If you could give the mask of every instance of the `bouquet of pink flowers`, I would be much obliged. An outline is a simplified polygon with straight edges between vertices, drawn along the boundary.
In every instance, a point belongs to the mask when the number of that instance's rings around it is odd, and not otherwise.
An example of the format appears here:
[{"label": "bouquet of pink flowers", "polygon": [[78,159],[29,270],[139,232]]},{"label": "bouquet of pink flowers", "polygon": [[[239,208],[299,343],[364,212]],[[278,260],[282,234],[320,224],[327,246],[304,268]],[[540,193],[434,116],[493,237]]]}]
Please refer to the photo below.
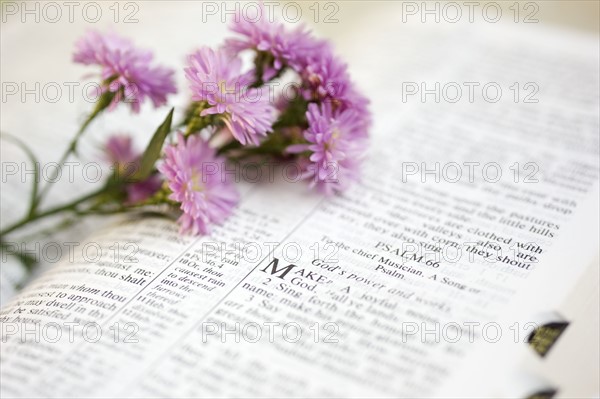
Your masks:
[{"label": "bouquet of pink flowers", "polygon": [[[97,191],[57,207],[41,210],[40,205],[51,184],[42,187],[34,186],[29,211],[23,219],[2,231],[2,243],[8,234],[34,221],[63,212],[79,215],[116,213],[158,205],[180,211],[179,223],[182,233],[208,234],[212,224],[224,222],[240,198],[226,167],[253,159],[293,163],[300,179],[308,181],[310,186],[327,195],[342,191],[357,178],[367,143],[370,120],[368,101],[354,86],[343,62],[335,56],[329,42],[317,39],[304,26],[289,31],[283,24],[262,19],[248,22],[239,16],[231,28],[235,36],[216,49],[204,47],[189,56],[184,72],[193,95],[180,124],[172,125],[173,108],[158,128],[143,153],[135,153],[131,136],[112,136],[105,145],[106,158],[115,166],[111,176]],[[115,34],[88,33],[76,43],[74,62],[100,67],[101,92],[94,108],[59,161],[61,165],[77,152],[78,144],[90,124],[103,113],[127,103],[135,114],[145,100],[150,100],[155,107],[165,105],[169,95],[176,92],[173,70],[154,65],[152,53],[135,47],[132,42]],[[272,84],[285,78],[289,82],[281,93],[275,93]],[[253,64],[245,69],[240,55],[246,52],[253,54]]]}]

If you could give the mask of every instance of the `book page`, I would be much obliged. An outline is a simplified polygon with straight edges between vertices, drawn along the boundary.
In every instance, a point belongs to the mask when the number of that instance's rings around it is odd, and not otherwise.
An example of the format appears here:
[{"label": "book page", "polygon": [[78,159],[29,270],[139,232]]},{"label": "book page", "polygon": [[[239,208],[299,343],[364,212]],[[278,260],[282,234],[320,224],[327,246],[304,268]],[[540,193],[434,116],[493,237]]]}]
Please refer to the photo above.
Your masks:
[{"label": "book page", "polygon": [[[233,217],[207,237],[179,236],[176,224],[164,218],[134,216],[98,230],[87,240],[75,246],[70,258],[38,277],[2,309],[1,388],[3,397],[109,397],[322,396],[385,397],[441,395],[440,388],[450,383],[485,344],[513,338],[506,312],[521,298],[521,316],[538,311],[543,299],[533,298],[541,281],[547,289],[567,293],[571,284],[597,254],[598,218],[585,218],[598,204],[598,47],[589,37],[547,31],[477,30],[403,26],[401,35],[388,37],[390,48],[403,49],[383,60],[377,48],[356,37],[351,45],[366,49],[360,56],[350,60],[352,72],[371,99],[374,115],[373,138],[361,182],[340,197],[322,198],[294,180],[294,170],[266,166],[256,180],[256,166],[237,169],[243,199]],[[574,254],[567,270],[547,266],[566,245]],[[461,89],[461,100],[454,100],[457,86]],[[522,345],[523,335],[513,347]]]}]

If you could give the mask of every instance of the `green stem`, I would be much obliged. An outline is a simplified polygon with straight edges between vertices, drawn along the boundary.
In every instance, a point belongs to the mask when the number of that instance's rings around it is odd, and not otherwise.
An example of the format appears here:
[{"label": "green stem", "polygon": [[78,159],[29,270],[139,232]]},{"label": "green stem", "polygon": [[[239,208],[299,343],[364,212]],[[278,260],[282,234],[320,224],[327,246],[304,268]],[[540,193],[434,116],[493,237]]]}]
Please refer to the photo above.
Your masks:
[{"label": "green stem", "polygon": [[255,49],[256,53],[254,61],[255,69],[255,79],[254,83],[249,88],[258,88],[269,82],[279,78],[287,69],[287,65],[283,65],[268,81],[264,81],[263,77],[265,66],[273,67],[275,59],[271,53]]},{"label": "green stem", "polygon": [[[94,112],[88,117],[69,144],[69,145],[58,162],[59,167],[63,165],[72,153],[73,154],[76,150],[77,144],[79,139],[94,118],[99,112]],[[51,187],[51,183],[45,185],[38,195],[35,203],[37,207],[44,194],[48,191],[49,187]],[[50,179],[47,179],[51,182],[57,178],[58,174],[58,168],[56,168]]]},{"label": "green stem", "polygon": [[78,141],[92,121],[104,110],[110,105],[116,94],[110,91],[103,94],[100,98],[92,112],[84,122],[73,138],[70,142],[66,150],[63,154],[58,163],[58,167],[54,169],[53,173],[49,179],[47,184],[40,190],[38,195],[35,197],[30,210],[30,215],[34,213],[41,202],[42,199],[52,185],[52,182],[58,177],[59,169],[63,166],[70,155],[76,153]]},{"label": "green stem", "polygon": [[76,207],[80,204],[96,197],[104,193],[109,189],[106,185],[100,189],[71,202],[51,208],[43,212],[28,216],[12,225],[0,232],[0,237],[4,237],[8,234],[30,223],[59,213],[65,211],[76,211]]},{"label": "green stem", "polygon": [[227,152],[232,150],[241,148],[242,146],[237,140],[233,140],[228,143],[217,149],[217,155],[222,155],[227,153]]}]

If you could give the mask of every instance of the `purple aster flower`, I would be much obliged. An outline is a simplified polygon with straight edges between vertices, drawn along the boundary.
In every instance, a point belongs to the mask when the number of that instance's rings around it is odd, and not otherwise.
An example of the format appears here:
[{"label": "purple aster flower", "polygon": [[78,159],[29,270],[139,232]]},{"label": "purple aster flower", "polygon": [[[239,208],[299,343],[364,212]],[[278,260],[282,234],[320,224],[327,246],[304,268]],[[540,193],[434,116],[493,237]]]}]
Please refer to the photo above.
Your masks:
[{"label": "purple aster flower", "polygon": [[326,102],[331,104],[333,111],[341,112],[347,110],[353,110],[357,113],[356,121],[360,126],[360,130],[366,131],[370,127],[371,121],[371,115],[368,109],[369,100],[358,91],[353,83],[347,70],[347,65],[338,58],[334,56],[331,52],[327,52],[321,57],[316,57],[309,61],[306,67],[301,74],[303,85],[302,95],[308,101]]},{"label": "purple aster flower", "polygon": [[204,47],[189,57],[189,65],[185,70],[186,75],[193,93],[192,99],[196,101],[205,101],[210,106],[201,112],[201,116],[211,115],[219,115],[234,137],[242,144],[251,143],[255,145],[259,144],[259,137],[264,136],[271,131],[276,118],[275,108],[270,102],[268,88],[249,88],[253,82],[252,73],[241,74],[242,61],[237,57],[232,55],[223,49],[217,51]]},{"label": "purple aster flower", "polygon": [[370,120],[370,114],[368,110],[369,101],[361,94],[356,89],[354,84],[351,79],[347,69],[347,65],[339,58],[334,55],[331,49],[326,49],[318,54],[314,54],[307,59],[303,69],[299,71],[302,82],[301,89],[301,93],[305,100],[316,102],[330,102],[335,110],[355,109],[366,121]]},{"label": "purple aster flower", "polygon": [[107,160],[111,162],[116,168],[121,168],[129,163],[134,163],[137,157],[133,150],[131,137],[123,134],[121,135],[114,135],[109,137],[105,145],[105,151]]},{"label": "purple aster flower", "polygon": [[244,15],[240,12],[235,16],[234,22],[231,26],[231,30],[238,33],[240,37],[226,40],[225,48],[229,51],[235,53],[245,50],[253,49],[271,54],[273,58],[272,63],[263,65],[263,81],[268,81],[272,78],[286,65],[298,71],[304,67],[306,60],[325,51],[329,46],[326,41],[315,39],[303,24],[292,30],[288,30],[283,23],[268,20],[268,13],[260,2],[258,13],[255,17]]},{"label": "purple aster flower", "polygon": [[177,145],[166,146],[164,162],[159,166],[159,170],[165,177],[172,192],[169,198],[181,204],[182,215],[179,220],[182,232],[188,232],[195,235],[210,233],[210,224],[223,222],[232,212],[239,199],[238,194],[232,182],[222,173],[224,169],[224,158],[217,156],[214,150],[198,135],[193,135],[185,139],[183,135],[179,133]]},{"label": "purple aster flower", "polygon": [[155,107],[165,104],[167,95],[171,93],[177,93],[173,78],[174,71],[160,66],[153,67],[150,65],[154,55],[149,51],[142,50],[134,47],[132,42],[113,33],[101,34],[95,31],[89,31],[76,44],[76,50],[73,57],[73,61],[86,65],[101,65],[101,75],[104,82],[102,88],[102,94],[109,92],[115,94],[108,109],[113,109],[121,101],[129,103],[134,112],[139,112],[141,103],[147,98],[151,100]]},{"label": "purple aster flower", "polygon": [[126,203],[131,204],[135,204],[140,203],[148,199],[158,192],[162,185],[162,180],[158,174],[153,174],[143,181],[138,182],[134,182],[130,184],[126,185],[125,189],[127,196]]},{"label": "purple aster flower", "polygon": [[371,126],[372,122],[372,117],[369,108],[370,100],[359,92],[352,83],[347,89],[343,96],[339,99],[335,98],[330,100],[334,106],[337,104],[339,110],[344,110],[351,109],[357,114],[355,130],[363,131],[366,137],[368,134],[368,130]]},{"label": "purple aster flower", "polygon": [[326,52],[309,60],[305,68],[300,72],[304,87],[303,94],[306,100],[313,101],[319,101],[327,99],[338,99],[338,102],[345,97],[352,84],[347,69],[347,65],[330,52]]},{"label": "purple aster flower", "polygon": [[292,145],[287,148],[287,152],[301,154],[299,162],[303,171],[303,177],[311,179],[311,186],[328,195],[345,190],[351,182],[357,180],[359,175],[359,169],[367,144],[367,132],[363,127],[358,113],[351,109],[340,111],[334,111],[331,103],[325,102],[320,107],[316,104],[310,103],[306,115],[310,126],[304,133],[304,137],[308,143]]},{"label": "purple aster flower", "polygon": [[143,181],[135,181],[127,182],[127,179],[132,177],[139,168],[140,164],[141,154],[134,152],[131,137],[126,135],[112,135],[108,140],[105,146],[105,152],[107,160],[111,162],[114,168],[115,174],[120,178],[124,179],[126,183],[125,187],[126,201],[127,204],[134,204],[142,202],[154,195],[161,188],[161,181],[158,175],[154,174]]}]

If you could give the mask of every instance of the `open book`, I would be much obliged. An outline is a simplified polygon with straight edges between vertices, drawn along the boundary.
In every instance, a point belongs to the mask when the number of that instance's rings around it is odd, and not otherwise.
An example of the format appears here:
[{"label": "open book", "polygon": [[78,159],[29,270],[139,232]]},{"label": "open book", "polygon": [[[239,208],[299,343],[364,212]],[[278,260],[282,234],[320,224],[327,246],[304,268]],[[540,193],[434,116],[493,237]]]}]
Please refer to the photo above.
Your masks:
[{"label": "open book", "polygon": [[[239,180],[243,199],[233,217],[207,237],[180,236],[173,221],[151,216],[123,218],[99,225],[84,241],[73,243],[73,256],[46,270],[13,295],[2,306],[1,397],[146,397],[255,396],[352,397],[473,395],[524,397],[535,394],[551,395],[562,387],[519,370],[517,359],[533,355],[543,362],[570,323],[558,308],[598,253],[599,75],[597,38],[535,26],[414,24],[401,24],[391,3],[387,14],[365,18],[364,33],[376,25],[377,35],[354,34],[338,46],[346,54],[355,79],[371,99],[374,116],[373,137],[361,183],[340,197],[324,198],[282,178],[281,169],[264,170],[260,183]],[[186,2],[175,13],[181,26],[192,25],[196,4]],[[161,13],[151,6],[145,17]]]}]

